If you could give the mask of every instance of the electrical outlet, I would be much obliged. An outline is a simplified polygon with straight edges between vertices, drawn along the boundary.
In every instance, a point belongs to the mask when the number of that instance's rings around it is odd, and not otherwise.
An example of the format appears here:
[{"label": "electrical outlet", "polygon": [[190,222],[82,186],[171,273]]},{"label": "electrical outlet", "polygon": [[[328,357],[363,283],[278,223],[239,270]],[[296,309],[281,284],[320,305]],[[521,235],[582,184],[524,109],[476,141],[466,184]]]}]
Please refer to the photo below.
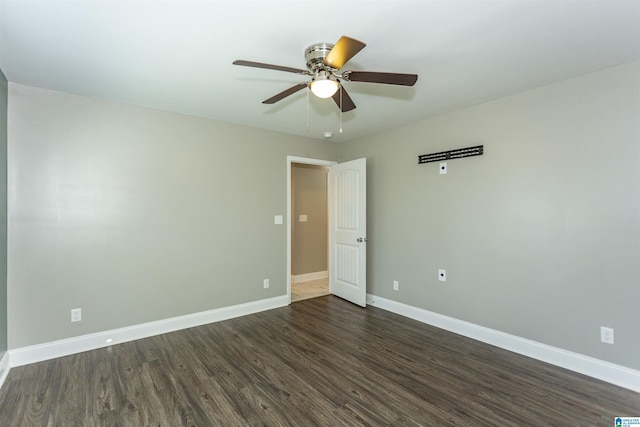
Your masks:
[{"label": "electrical outlet", "polygon": [[438,272],[438,277],[439,281],[446,282],[446,270],[442,269],[439,269]]},{"label": "electrical outlet", "polygon": [[399,289],[399,282],[396,280],[394,280],[393,283],[393,289],[394,291],[398,291]]},{"label": "electrical outlet", "polygon": [[263,287],[264,289],[268,289],[270,286],[269,279],[264,279],[263,282]]},{"label": "electrical outlet", "polygon": [[71,309],[71,322],[77,322],[81,321],[81,308]]},{"label": "electrical outlet", "polygon": [[614,345],[614,330],[611,328],[605,327],[601,327],[601,342]]}]

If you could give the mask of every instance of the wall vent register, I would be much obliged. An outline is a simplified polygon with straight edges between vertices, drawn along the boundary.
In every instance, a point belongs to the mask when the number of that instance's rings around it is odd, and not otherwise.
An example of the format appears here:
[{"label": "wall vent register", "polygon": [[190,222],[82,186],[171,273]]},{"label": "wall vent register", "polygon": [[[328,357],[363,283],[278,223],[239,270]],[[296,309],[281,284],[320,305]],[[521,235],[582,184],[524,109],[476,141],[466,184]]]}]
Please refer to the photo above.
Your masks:
[{"label": "wall vent register", "polygon": [[463,148],[430,154],[418,155],[418,164],[421,164],[461,158],[474,156],[478,156],[483,154],[483,145],[478,146]]}]

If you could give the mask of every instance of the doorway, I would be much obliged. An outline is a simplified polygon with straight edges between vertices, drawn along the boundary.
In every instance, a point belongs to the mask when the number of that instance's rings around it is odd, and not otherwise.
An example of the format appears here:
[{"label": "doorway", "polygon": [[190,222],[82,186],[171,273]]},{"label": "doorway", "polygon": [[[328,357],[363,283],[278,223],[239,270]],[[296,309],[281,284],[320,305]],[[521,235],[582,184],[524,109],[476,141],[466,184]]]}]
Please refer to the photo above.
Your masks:
[{"label": "doorway", "polygon": [[328,263],[328,168],[336,162],[288,156],[287,161],[287,212],[287,258],[288,264],[287,273],[287,290],[290,303],[329,294]]},{"label": "doorway", "polygon": [[287,292],[289,303],[291,302],[292,266],[292,185],[291,172],[293,163],[328,166],[329,170],[327,187],[328,203],[329,230],[328,234],[329,258],[327,265],[329,276],[329,293],[366,308],[367,297],[366,290],[366,244],[367,240],[366,233],[366,158],[355,159],[338,164],[329,161],[298,158],[287,156]]}]

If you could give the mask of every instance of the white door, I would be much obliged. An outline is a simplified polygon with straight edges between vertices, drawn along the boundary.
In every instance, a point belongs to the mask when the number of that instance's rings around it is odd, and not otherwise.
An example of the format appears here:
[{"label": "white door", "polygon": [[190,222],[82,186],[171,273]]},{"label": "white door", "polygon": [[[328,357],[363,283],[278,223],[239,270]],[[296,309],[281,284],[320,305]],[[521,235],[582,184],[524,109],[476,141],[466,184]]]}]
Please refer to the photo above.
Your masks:
[{"label": "white door", "polygon": [[329,172],[329,258],[330,292],[355,304],[365,307],[366,303],[366,159],[363,158],[331,166]]}]

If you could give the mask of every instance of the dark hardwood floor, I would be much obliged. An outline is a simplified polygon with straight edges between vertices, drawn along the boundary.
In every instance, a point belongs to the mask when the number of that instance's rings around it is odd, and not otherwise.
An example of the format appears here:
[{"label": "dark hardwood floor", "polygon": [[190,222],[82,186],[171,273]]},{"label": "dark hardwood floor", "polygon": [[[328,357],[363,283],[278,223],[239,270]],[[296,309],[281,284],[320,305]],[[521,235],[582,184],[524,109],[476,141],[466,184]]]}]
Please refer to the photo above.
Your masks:
[{"label": "dark hardwood floor", "polygon": [[12,369],[0,393],[0,426],[234,426],[238,425],[297,426],[329,425],[518,426],[568,425],[575,426],[614,426],[614,416],[640,416],[640,394],[419,323],[374,307],[360,308],[330,295],[300,302],[283,308]]}]

